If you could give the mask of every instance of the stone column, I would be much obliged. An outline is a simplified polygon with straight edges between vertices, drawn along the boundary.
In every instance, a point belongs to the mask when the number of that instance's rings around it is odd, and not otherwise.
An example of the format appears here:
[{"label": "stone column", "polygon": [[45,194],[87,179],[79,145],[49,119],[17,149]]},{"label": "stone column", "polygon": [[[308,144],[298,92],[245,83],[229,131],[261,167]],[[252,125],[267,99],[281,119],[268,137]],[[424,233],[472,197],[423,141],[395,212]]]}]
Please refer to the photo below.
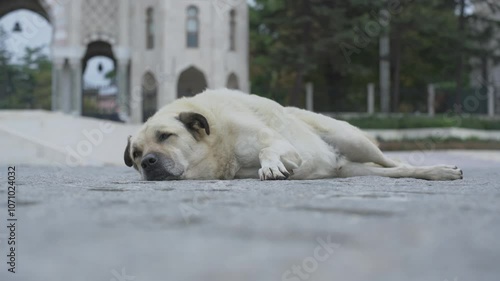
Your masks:
[{"label": "stone column", "polygon": [[494,86],[490,85],[487,89],[488,93],[488,116],[490,117],[494,117],[495,113],[495,90]]},{"label": "stone column", "polygon": [[369,83],[367,87],[367,93],[368,91],[367,100],[367,113],[371,115],[373,115],[375,112],[375,84],[373,83]]},{"label": "stone column", "polygon": [[314,91],[314,87],[312,82],[308,82],[307,84],[306,82],[306,109],[310,111],[314,111],[314,102],[313,98]]},{"label": "stone column", "polygon": [[138,124],[142,123],[142,83],[139,82],[142,80],[142,77],[134,77],[134,83],[133,81],[134,86],[132,87],[130,91],[129,102],[130,118],[130,122],[134,124]]},{"label": "stone column", "polygon": [[433,84],[429,84],[428,87],[428,116],[430,117],[434,117],[435,113],[435,87]]},{"label": "stone column", "polygon": [[79,57],[70,59],[71,83],[71,93],[70,100],[71,102],[70,113],[76,116],[80,116],[82,113],[82,61]]},{"label": "stone column", "polygon": [[117,59],[117,81],[118,91],[117,96],[118,112],[121,119],[126,122],[130,122],[129,99],[129,94],[128,87],[129,77],[128,73],[129,65],[129,59]]},{"label": "stone column", "polygon": [[63,106],[61,98],[62,93],[62,89],[61,85],[63,69],[64,65],[64,59],[54,59],[53,61],[52,74],[52,86],[51,107],[52,111],[61,111],[63,110]]},{"label": "stone column", "polygon": [[68,64],[64,63],[62,70],[59,75],[58,83],[59,87],[59,99],[62,112],[66,114],[70,114],[72,110],[71,102],[73,94],[72,87],[71,70]]},{"label": "stone column", "polygon": [[171,58],[170,62],[164,61],[161,67],[161,71],[155,73],[157,81],[158,93],[158,100],[157,108],[159,109],[177,99],[177,84],[180,73],[177,68],[177,62],[176,58]]}]

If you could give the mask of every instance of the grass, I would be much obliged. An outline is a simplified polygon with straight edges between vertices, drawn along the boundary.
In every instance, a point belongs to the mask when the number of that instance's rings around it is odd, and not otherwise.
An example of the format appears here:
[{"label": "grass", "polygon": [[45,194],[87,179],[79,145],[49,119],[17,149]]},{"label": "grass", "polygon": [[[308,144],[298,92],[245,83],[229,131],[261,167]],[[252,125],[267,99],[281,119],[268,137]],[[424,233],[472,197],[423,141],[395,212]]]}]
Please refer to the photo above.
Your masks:
[{"label": "grass", "polygon": [[396,150],[396,151],[407,150],[419,150],[460,149],[488,150],[500,150],[500,142],[496,141],[484,141],[471,138],[464,140],[452,138],[442,139],[438,140],[428,138],[430,139],[414,140],[390,141],[380,141],[380,148],[385,151]]},{"label": "grass", "polygon": [[433,117],[409,115],[405,115],[401,116],[365,116],[361,117],[339,118],[338,119],[344,120],[362,129],[396,129],[419,128],[447,128],[452,127],[487,130],[500,130],[500,119],[489,119],[471,116],[450,116],[442,115]]}]

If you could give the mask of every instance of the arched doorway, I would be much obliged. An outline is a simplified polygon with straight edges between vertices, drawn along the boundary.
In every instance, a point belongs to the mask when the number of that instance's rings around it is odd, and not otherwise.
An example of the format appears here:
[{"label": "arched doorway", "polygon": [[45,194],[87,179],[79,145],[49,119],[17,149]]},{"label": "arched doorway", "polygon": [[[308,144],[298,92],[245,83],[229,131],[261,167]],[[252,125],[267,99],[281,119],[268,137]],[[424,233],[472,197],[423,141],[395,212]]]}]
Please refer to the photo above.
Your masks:
[{"label": "arched doorway", "polygon": [[17,0],[15,1],[0,1],[0,18],[9,13],[14,11],[23,9],[28,10],[40,15],[44,18],[50,23],[50,19],[48,6],[45,1],[31,0]]},{"label": "arched doorway", "polygon": [[178,80],[177,88],[177,92],[178,98],[182,97],[186,97],[193,96],[204,91],[207,87],[207,82],[204,75],[201,71],[194,67],[190,67],[182,72]]},{"label": "arched doorway", "polygon": [[226,87],[229,89],[233,89],[238,90],[240,89],[239,84],[238,78],[235,73],[231,73],[228,77]]},{"label": "arched doorway", "polygon": [[18,1],[0,1],[0,109],[50,109],[52,102],[52,65],[50,55],[50,49],[53,31],[49,7],[43,1],[25,0]]},{"label": "arched doorway", "polygon": [[142,118],[143,122],[146,122],[148,118],[152,116],[156,113],[157,109],[157,97],[158,87],[156,79],[152,73],[149,72],[143,75],[142,82],[142,113],[143,117]]},{"label": "arched doorway", "polygon": [[113,53],[112,47],[109,43],[102,41],[95,41],[88,44],[86,52],[82,60],[82,75],[83,79],[82,92],[82,115],[99,118],[119,121],[118,112],[118,105],[117,96],[118,92],[116,80],[116,60]]}]

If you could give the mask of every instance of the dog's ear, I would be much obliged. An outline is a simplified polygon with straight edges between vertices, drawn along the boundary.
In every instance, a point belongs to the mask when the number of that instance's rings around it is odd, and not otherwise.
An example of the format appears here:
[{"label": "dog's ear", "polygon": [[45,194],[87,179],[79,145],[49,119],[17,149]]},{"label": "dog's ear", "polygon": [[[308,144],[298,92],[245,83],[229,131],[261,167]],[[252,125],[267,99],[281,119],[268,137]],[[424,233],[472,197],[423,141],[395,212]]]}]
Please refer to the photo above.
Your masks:
[{"label": "dog's ear", "polygon": [[210,128],[207,119],[202,115],[197,113],[191,112],[184,112],[180,114],[178,118],[189,130],[194,131],[198,131],[202,129],[204,129],[205,133],[210,136]]},{"label": "dog's ear", "polygon": [[130,142],[131,136],[128,137],[128,142],[124,152],[124,160],[125,164],[129,167],[132,167],[133,165],[133,160],[130,155]]}]

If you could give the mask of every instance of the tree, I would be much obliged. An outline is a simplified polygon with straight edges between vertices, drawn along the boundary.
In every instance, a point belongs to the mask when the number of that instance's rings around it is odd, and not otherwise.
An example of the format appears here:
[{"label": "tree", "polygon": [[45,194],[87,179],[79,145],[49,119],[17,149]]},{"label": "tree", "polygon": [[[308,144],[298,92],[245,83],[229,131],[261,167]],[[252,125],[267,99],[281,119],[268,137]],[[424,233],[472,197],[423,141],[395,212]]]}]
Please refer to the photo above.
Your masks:
[{"label": "tree", "polygon": [[6,108],[9,102],[9,99],[12,94],[14,90],[12,81],[12,77],[14,73],[14,70],[10,63],[12,58],[12,54],[7,50],[5,42],[7,42],[8,36],[7,32],[0,26],[0,108]]},{"label": "tree", "polygon": [[[476,57],[482,62],[483,72],[487,72],[487,64],[499,60],[498,51],[500,44],[493,43],[499,38],[497,24],[490,16],[472,12],[472,7],[481,4],[500,10],[500,3],[486,0],[423,0],[417,1],[351,0],[258,0],[250,7],[251,69],[252,91],[273,98],[285,104],[302,105],[304,82],[313,82],[315,86],[315,109],[321,111],[363,111],[366,100],[366,85],[379,79],[379,38],[386,19],[378,14],[382,10],[390,10],[390,33],[391,51],[390,55],[392,84],[392,111],[413,111],[425,109],[427,84],[432,83],[455,85],[456,100],[460,101],[460,94],[469,83],[470,59]],[[392,1],[401,4],[391,11]]]},{"label": "tree", "polygon": [[[458,49],[457,56],[457,65],[456,69],[457,73],[456,80],[456,104],[461,104],[461,98],[463,90],[463,85],[464,85],[463,81],[464,63],[465,58],[464,47],[466,43],[465,29],[466,25],[466,16],[465,12],[466,6],[466,0],[457,0],[458,8],[459,12],[458,19],[458,30],[457,51]],[[459,106],[457,110],[462,110]]]},{"label": "tree", "polygon": [[329,87],[345,74],[345,66],[350,64],[345,58],[342,49],[338,48],[339,44],[352,37],[349,33],[356,21],[351,21],[348,17],[357,18],[345,13],[348,7],[360,7],[360,4],[352,4],[348,1],[299,0],[295,1],[275,0],[257,0],[255,6],[251,7],[250,19],[251,35],[251,53],[252,61],[251,70],[253,82],[253,88],[263,92],[267,92],[273,97],[277,96],[290,105],[303,105],[303,90],[305,81],[313,81],[326,91],[332,92]]},{"label": "tree", "polygon": [[497,65],[500,61],[500,36],[497,35],[500,33],[500,20],[494,16],[500,12],[500,4],[492,1],[477,0],[473,2],[475,9],[474,13],[470,14],[468,18],[468,31],[466,34],[469,41],[465,46],[465,52],[472,58],[475,63],[471,64],[473,68],[480,69],[482,85],[485,89],[487,87],[487,83],[490,79],[490,75],[489,70],[491,66]]},{"label": "tree", "polygon": [[[403,106],[408,110],[408,103],[412,104],[411,111],[417,110],[416,104],[425,102],[427,84],[453,80],[455,73],[454,63],[457,43],[457,37],[456,16],[454,12],[455,5],[450,2],[439,0],[423,0],[412,2],[402,8],[400,12],[393,16],[391,22],[391,39],[392,93],[392,111],[396,112],[400,110],[400,100],[403,99],[405,103]],[[420,93],[422,94],[410,97],[409,93]]]},{"label": "tree", "polygon": [[8,40],[8,34],[0,28],[0,108],[33,109],[50,109],[51,105],[51,62],[43,52],[44,46],[33,48],[27,48],[18,65],[12,62],[13,55],[7,49],[4,42]]}]

